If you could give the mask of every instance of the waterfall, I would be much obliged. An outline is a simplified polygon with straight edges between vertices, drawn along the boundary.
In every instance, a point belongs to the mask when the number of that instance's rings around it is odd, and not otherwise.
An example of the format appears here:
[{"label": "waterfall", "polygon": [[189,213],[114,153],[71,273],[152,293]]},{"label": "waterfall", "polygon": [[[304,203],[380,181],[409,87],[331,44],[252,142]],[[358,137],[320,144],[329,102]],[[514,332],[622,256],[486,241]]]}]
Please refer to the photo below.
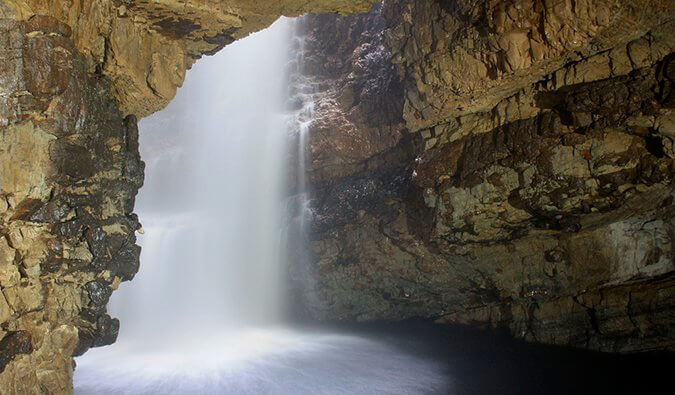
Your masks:
[{"label": "waterfall", "polygon": [[313,84],[303,76],[304,38],[296,34],[296,21],[282,18],[267,29],[232,44],[215,55],[197,62],[187,76],[184,85],[166,109],[140,122],[141,153],[146,163],[146,181],[138,196],[136,209],[145,228],[138,241],[142,247],[140,271],[132,282],[122,284],[112,296],[108,311],[121,321],[119,338],[112,346],[90,350],[76,361],[75,390],[77,394],[170,394],[241,393],[309,394],[318,393],[389,393],[434,388],[443,382],[435,365],[376,340],[330,330],[283,325],[287,259],[296,259],[308,266],[308,185],[307,174],[309,129],[313,114]]},{"label": "waterfall", "polygon": [[[303,279],[306,285],[313,285],[309,267],[310,251],[308,237],[310,212],[309,185],[307,178],[309,157],[309,140],[310,126],[314,118],[314,82],[303,73],[306,50],[304,31],[301,18],[295,24],[288,67],[287,106],[287,112],[289,140],[295,142],[288,151],[289,156],[286,160],[286,166],[293,173],[288,177],[290,185],[287,185],[286,192],[289,196],[286,201],[285,216],[283,222],[285,231],[282,237],[283,243],[287,247],[284,267],[296,272],[290,277]],[[293,292],[287,291],[286,296]]]},{"label": "waterfall", "polygon": [[[140,236],[142,269],[133,283],[124,284],[111,303],[109,310],[125,324],[120,334],[119,342],[151,336],[173,336],[172,345],[182,339],[186,330],[191,333],[278,321],[280,309],[280,205],[286,135],[283,111],[285,87],[279,71],[286,68],[293,25],[292,19],[281,19],[267,30],[252,35],[245,44],[235,42],[206,62],[198,62],[188,75],[185,85],[166,110],[140,122],[142,156],[148,160],[146,184],[139,192],[137,208],[146,232]],[[180,329],[169,324],[181,321]]]}]

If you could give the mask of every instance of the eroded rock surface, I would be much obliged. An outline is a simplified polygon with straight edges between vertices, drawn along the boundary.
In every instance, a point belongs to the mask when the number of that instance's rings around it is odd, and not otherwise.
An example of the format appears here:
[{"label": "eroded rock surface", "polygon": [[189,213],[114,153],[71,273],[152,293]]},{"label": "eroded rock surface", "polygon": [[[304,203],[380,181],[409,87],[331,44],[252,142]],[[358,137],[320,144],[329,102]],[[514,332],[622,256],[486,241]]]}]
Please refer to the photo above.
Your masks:
[{"label": "eroded rock surface", "polygon": [[[312,220],[310,239],[313,256],[307,267],[292,268],[299,299],[310,316],[324,320],[366,320],[423,317],[453,324],[509,327],[515,336],[534,341],[621,352],[673,348],[674,317],[673,240],[675,236],[673,177],[674,104],[673,5],[672,1],[540,0],[483,1],[393,0],[362,16],[314,15],[306,18],[302,68],[314,91],[315,108],[308,149]],[[120,323],[105,312],[111,292],[137,272],[139,251],[133,234],[141,226],[133,212],[133,199],[142,182],[143,165],[138,155],[136,119],[166,106],[194,60],[271,23],[278,15],[297,15],[304,12],[365,11],[374,2],[333,0],[266,2],[230,1],[57,1],[10,0],[0,3],[0,223],[0,388],[19,393],[67,393],[72,391],[72,356],[115,341]]]},{"label": "eroded rock surface", "polygon": [[[674,229],[673,152],[674,10],[671,2],[559,2],[525,1],[450,2],[429,0],[416,2],[392,1],[367,16],[309,17],[309,25],[331,26],[332,36],[311,29],[308,50],[309,66],[340,64],[342,69],[317,73],[318,88],[327,73],[336,81],[317,93],[317,116],[310,139],[313,175],[312,263],[297,282],[313,285],[302,294],[309,316],[325,320],[362,320],[428,317],[446,323],[507,327],[516,336],[534,341],[619,352],[674,348],[674,318],[673,243]],[[350,66],[368,62],[383,52],[380,79],[390,80],[385,62],[391,61],[403,85],[381,96],[375,112],[400,108],[401,117],[380,118],[377,132],[364,119],[352,118],[349,126],[327,132],[326,124],[337,125],[353,111],[350,90],[343,90],[359,71]],[[382,49],[355,53],[350,58],[340,51],[345,47]],[[365,26],[386,26],[384,35],[370,34]],[[317,149],[325,141],[337,141],[337,147]],[[367,144],[368,138],[378,138],[378,149]],[[346,162],[343,152],[356,153]]]},{"label": "eroded rock surface", "polygon": [[135,243],[134,231],[141,227],[133,211],[134,197],[143,180],[143,166],[138,151],[138,132],[134,116],[123,117],[111,95],[109,82],[88,75],[85,61],[73,44],[70,27],[51,17],[33,17],[26,21],[0,20],[1,59],[0,84],[0,322],[0,387],[9,393],[63,393],[71,391],[72,355],[85,352],[89,347],[110,344],[115,341],[119,322],[106,314],[107,299],[120,282],[132,278],[138,269],[140,248]]},{"label": "eroded rock surface", "polygon": [[334,15],[314,15],[303,18],[299,28],[304,36],[304,55],[301,61],[302,75],[313,84],[314,114],[308,150],[311,161],[311,179],[315,181],[328,180],[365,170],[365,162],[377,155],[392,149],[404,136],[404,128],[402,116],[403,94],[402,86],[391,62],[391,52],[384,46],[383,32],[387,22],[379,13],[380,5],[373,12],[344,18]]},{"label": "eroded rock surface", "polygon": [[50,15],[70,26],[75,46],[84,57],[87,71],[109,77],[112,93],[120,105],[122,113],[143,117],[161,109],[174,97],[177,87],[181,86],[187,69],[204,54],[212,54],[235,40],[268,26],[281,15],[296,16],[306,12],[351,12],[367,10],[375,0],[294,0],[272,1],[220,0],[170,0],[166,1],[138,0],[5,0],[0,6],[0,17],[25,20],[35,15]]}]

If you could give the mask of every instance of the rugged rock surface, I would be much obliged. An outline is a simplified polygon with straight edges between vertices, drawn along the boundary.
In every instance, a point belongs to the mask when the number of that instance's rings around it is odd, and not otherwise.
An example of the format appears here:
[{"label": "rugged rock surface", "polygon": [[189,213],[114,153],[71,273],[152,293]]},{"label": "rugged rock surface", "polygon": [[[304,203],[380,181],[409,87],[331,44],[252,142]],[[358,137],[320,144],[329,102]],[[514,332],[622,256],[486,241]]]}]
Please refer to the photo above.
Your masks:
[{"label": "rugged rock surface", "polygon": [[[412,132],[429,127],[450,127],[455,138],[471,133],[490,130],[504,123],[531,117],[536,110],[527,97],[538,82],[550,80],[554,88],[627,74],[633,69],[650,64],[671,52],[674,8],[672,2],[656,0],[608,0],[554,1],[538,0],[470,1],[425,0],[413,2],[389,2],[385,11],[392,22],[387,34],[387,40],[394,53],[394,61],[406,85],[406,103],[403,116]],[[475,123],[487,117],[489,112],[501,113],[501,118],[487,124]]]},{"label": "rugged rock surface", "polygon": [[[508,327],[517,336],[535,341],[620,352],[673,348],[675,318],[673,164],[675,59],[673,55],[674,6],[671,1],[419,0],[392,0],[367,15],[307,17],[303,68],[314,89],[315,114],[309,143],[313,257],[308,267],[294,268],[298,294],[311,317],[327,320],[362,320],[428,317],[447,323]],[[133,199],[142,182],[142,163],[138,155],[136,119],[164,107],[183,81],[185,71],[196,59],[272,22],[279,14],[364,10],[374,2],[331,0],[267,2],[237,1],[11,0],[0,3],[0,240],[0,388],[19,393],[62,393],[71,391],[72,356],[115,340],[119,322],[105,313],[112,290],[137,272],[139,251],[133,233],[141,227],[133,212]]]},{"label": "rugged rock surface", "polygon": [[143,163],[139,158],[136,115],[146,115],[166,105],[182,82],[186,68],[200,56],[217,50],[235,39],[266,26],[283,13],[293,15],[307,11],[351,11],[367,9],[373,1],[299,1],[271,2],[215,1],[54,1],[10,0],[0,4],[0,393],[72,393],[73,356],[83,354],[88,348],[110,344],[118,337],[119,321],[106,314],[106,303],[121,281],[132,280],[139,267],[140,248],[135,243],[135,231],[142,229],[133,210],[134,198],[143,181]]},{"label": "rugged rock surface", "polygon": [[87,71],[108,77],[111,81],[111,89],[123,113],[143,117],[163,108],[175,95],[176,88],[182,84],[186,71],[202,54],[211,54],[235,40],[268,26],[281,15],[296,16],[305,12],[351,12],[367,10],[375,0],[295,0],[273,1],[219,0],[68,0],[5,0],[0,6],[0,17],[24,21],[34,15],[50,15],[70,26],[75,47],[84,55]]},{"label": "rugged rock surface", "polygon": [[135,245],[134,233],[140,226],[133,211],[134,197],[143,180],[143,166],[138,151],[138,132],[134,116],[123,117],[110,94],[110,86],[105,80],[91,77],[86,71],[86,63],[72,43],[70,27],[51,17],[33,17],[26,21],[0,20],[0,34],[2,66],[0,77],[0,285],[0,388],[9,393],[65,393],[71,389],[72,355],[85,352],[89,347],[110,344],[116,339],[119,322],[106,314],[106,304],[111,292],[122,281],[131,279],[138,269],[139,247]]},{"label": "rugged rock surface", "polygon": [[[317,116],[310,139],[313,185],[312,265],[295,273],[312,273],[298,282],[314,285],[301,293],[311,317],[327,320],[362,320],[431,317],[447,323],[508,327],[518,337],[541,342],[623,352],[675,347],[673,238],[674,234],[673,148],[674,12],[672,2],[652,2],[432,1],[387,1],[381,15],[338,17],[311,17],[306,58],[317,82]],[[364,77],[383,91],[377,107],[360,106],[348,88],[362,64],[381,58],[376,79]],[[386,64],[390,58],[403,84],[394,83]],[[379,113],[401,107],[401,118]],[[373,129],[364,119],[377,119],[380,127]],[[324,125],[339,125],[350,118],[349,126],[330,129]],[[364,49],[346,57],[346,48]],[[385,24],[385,36],[373,33]],[[315,64],[328,66],[313,72]],[[331,87],[321,89],[327,77]]]},{"label": "rugged rock surface", "polygon": [[405,134],[402,116],[403,92],[401,84],[391,62],[391,53],[384,47],[383,36],[386,21],[380,14],[378,5],[372,14],[360,14],[345,18],[333,15],[315,15],[303,18],[300,28],[304,37],[304,56],[301,62],[302,75],[311,82],[314,92],[313,98],[314,110],[309,148],[311,179],[316,182],[346,175],[365,170],[364,163],[370,158],[393,148]]}]

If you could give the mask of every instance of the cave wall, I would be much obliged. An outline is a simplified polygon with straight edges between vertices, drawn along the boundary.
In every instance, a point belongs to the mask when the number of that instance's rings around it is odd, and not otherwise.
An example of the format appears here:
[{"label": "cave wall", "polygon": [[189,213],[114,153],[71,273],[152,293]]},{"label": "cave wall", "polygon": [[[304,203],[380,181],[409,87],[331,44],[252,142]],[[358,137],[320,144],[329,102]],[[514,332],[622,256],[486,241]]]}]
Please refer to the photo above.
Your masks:
[{"label": "cave wall", "polygon": [[111,91],[124,115],[133,114],[140,118],[162,109],[174,97],[177,87],[181,86],[187,69],[204,54],[212,54],[235,40],[268,26],[281,15],[296,16],[306,12],[337,12],[346,13],[367,10],[375,0],[295,0],[273,1],[211,0],[4,0],[0,5],[0,18],[26,20],[34,15],[49,15],[71,27],[73,43],[84,58],[87,71],[105,76],[111,81]]},{"label": "cave wall", "polygon": [[[673,141],[675,133],[673,114],[673,3],[669,1],[391,0],[364,15],[315,15],[305,18],[304,72],[315,86],[315,115],[309,145],[312,219],[311,248],[313,256],[307,267],[291,269],[305,313],[320,320],[356,320],[430,318],[446,323],[509,328],[515,336],[534,341],[621,352],[673,348]],[[234,1],[13,0],[0,3],[0,272],[0,387],[19,393],[72,392],[72,356],[115,340],[119,323],[104,310],[111,292],[137,272],[139,251],[133,232],[142,229],[133,211],[133,199],[142,182],[142,163],[138,155],[136,119],[165,107],[195,60],[271,23],[279,15],[297,15],[306,12],[364,12],[374,1],[310,1],[256,2]]]},{"label": "cave wall", "polygon": [[143,166],[138,151],[138,132],[134,116],[123,117],[110,93],[108,82],[88,76],[84,59],[73,45],[70,28],[51,17],[34,17],[26,21],[0,20],[0,33],[2,65],[0,72],[0,179],[0,322],[0,387],[9,393],[64,393],[69,391],[73,365],[71,356],[81,354],[90,347],[111,344],[117,336],[119,322],[106,314],[106,304],[111,293],[121,281],[132,279],[137,270],[140,247],[136,246],[134,232],[141,226],[132,211],[136,193],[143,181]]},{"label": "cave wall", "polygon": [[114,343],[121,323],[106,313],[107,300],[122,281],[131,280],[139,268],[140,247],[135,244],[135,232],[143,230],[133,210],[135,196],[143,181],[143,165],[138,152],[137,118],[164,108],[182,82],[187,68],[203,54],[210,54],[250,32],[264,28],[283,14],[294,15],[308,11],[327,12],[350,12],[368,9],[373,1],[305,1],[263,2],[225,1],[122,1],[115,0],[21,1],[1,1],[0,7],[0,393],[72,393],[73,358],[90,348]]},{"label": "cave wall", "polygon": [[[389,1],[366,16],[309,16],[306,60],[317,85],[317,116],[310,139],[313,198],[312,263],[296,273],[297,284],[312,284],[300,291],[308,316],[323,320],[365,320],[422,317],[445,323],[508,328],[515,336],[533,341],[615,352],[673,349],[673,276],[674,196],[672,179],[674,126],[672,85],[675,78],[672,2],[546,1]],[[356,78],[366,82],[364,105],[350,82]],[[374,77],[361,72],[363,64],[371,64],[379,58]],[[368,93],[379,91],[377,106],[368,106]],[[379,115],[397,108],[401,117]],[[325,127],[340,124],[349,119],[348,127]],[[377,129],[367,122],[377,118]]]}]

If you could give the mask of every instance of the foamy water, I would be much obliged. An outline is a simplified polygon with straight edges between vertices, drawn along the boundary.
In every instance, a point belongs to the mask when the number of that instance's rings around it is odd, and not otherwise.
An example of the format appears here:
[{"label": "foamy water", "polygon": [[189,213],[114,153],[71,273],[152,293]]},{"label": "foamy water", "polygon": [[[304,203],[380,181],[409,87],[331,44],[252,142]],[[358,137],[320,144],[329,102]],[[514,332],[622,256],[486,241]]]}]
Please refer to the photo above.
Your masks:
[{"label": "foamy water", "polygon": [[439,365],[432,361],[406,353],[386,343],[364,337],[337,333],[317,332],[268,327],[200,337],[181,346],[164,351],[132,345],[117,348],[114,352],[100,352],[78,362],[76,388],[77,394],[395,394],[415,394],[444,393],[449,385]]}]

